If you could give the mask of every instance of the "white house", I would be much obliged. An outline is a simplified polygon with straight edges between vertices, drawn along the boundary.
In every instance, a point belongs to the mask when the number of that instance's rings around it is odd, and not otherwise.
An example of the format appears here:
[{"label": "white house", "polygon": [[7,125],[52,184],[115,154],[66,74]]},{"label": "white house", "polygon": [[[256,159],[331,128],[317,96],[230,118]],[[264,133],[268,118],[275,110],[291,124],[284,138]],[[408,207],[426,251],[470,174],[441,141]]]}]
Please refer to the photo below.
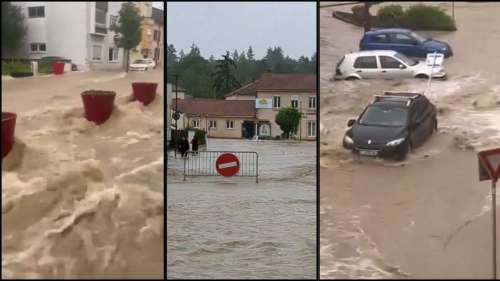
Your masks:
[{"label": "white house", "polygon": [[114,33],[110,29],[111,24],[116,21],[123,2],[12,2],[13,5],[21,6],[27,28],[27,33],[21,49],[16,55],[25,58],[37,59],[47,56],[56,56],[71,59],[73,63],[77,65],[78,69],[111,69],[123,67],[124,51],[115,46],[113,40]]}]

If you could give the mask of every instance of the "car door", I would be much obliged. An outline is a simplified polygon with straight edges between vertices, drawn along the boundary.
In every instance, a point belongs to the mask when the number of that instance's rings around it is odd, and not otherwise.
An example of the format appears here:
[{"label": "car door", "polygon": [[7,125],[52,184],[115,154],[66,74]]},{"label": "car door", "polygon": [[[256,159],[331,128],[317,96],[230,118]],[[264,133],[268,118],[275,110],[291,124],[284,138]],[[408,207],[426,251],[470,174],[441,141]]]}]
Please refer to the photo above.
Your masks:
[{"label": "car door", "polygon": [[420,50],[419,49],[419,43],[412,37],[406,34],[402,33],[391,33],[393,34],[388,34],[389,36],[389,40],[392,47],[392,50],[405,54],[405,55],[414,57],[419,55]]},{"label": "car door", "polygon": [[380,69],[382,76],[386,79],[400,79],[412,77],[412,72],[408,66],[404,63],[396,58],[389,56],[383,55],[378,56],[380,64]]},{"label": "car door", "polygon": [[376,57],[375,55],[370,55],[372,56],[358,56],[355,60],[353,65],[354,71],[355,73],[359,75],[364,79],[376,78],[380,76],[379,70]]}]

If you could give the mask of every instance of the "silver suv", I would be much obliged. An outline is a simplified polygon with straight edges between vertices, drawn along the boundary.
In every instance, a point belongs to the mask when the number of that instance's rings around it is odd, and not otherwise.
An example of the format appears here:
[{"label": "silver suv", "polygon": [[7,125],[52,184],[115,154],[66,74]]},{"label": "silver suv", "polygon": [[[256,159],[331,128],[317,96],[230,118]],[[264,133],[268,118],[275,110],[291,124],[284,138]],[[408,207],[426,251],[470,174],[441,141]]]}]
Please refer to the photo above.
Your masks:
[{"label": "silver suv", "polygon": [[341,79],[351,80],[360,79],[378,78],[389,79],[399,79],[415,77],[416,78],[429,78],[429,74],[434,78],[446,79],[446,74],[441,66],[436,66],[433,68],[424,61],[415,60],[395,51],[389,50],[372,50],[370,51],[363,51],[346,54],[337,64],[334,79]]}]

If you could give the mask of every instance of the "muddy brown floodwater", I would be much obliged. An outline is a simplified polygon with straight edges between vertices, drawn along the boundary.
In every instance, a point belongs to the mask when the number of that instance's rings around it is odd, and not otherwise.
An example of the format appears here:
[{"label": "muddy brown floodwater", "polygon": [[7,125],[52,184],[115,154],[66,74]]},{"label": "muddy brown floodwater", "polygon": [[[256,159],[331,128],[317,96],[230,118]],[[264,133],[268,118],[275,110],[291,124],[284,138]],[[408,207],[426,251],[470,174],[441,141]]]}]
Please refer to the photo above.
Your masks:
[{"label": "muddy brown floodwater", "polygon": [[[500,80],[497,72],[500,64],[497,53],[500,46],[500,4],[455,2],[455,14],[458,30],[454,32],[419,32],[447,42],[453,47],[454,55],[443,63],[450,79],[443,81],[433,81],[428,96],[438,107],[439,132],[425,144],[411,153],[405,162],[399,163],[384,160],[355,157],[342,148],[342,139],[348,119],[356,118],[374,94],[380,94],[385,90],[405,90],[423,92],[427,82],[414,79],[400,80],[332,81],[335,65],[346,52],[357,51],[362,29],[332,18],[332,10],[350,11],[350,6],[320,8],[320,73],[321,119],[320,172],[321,178],[320,221],[320,273],[323,278],[491,278],[492,274],[489,182],[478,182],[476,151],[500,146]],[[430,3],[439,6],[451,14],[451,3]],[[374,14],[381,4],[371,9]]]}]

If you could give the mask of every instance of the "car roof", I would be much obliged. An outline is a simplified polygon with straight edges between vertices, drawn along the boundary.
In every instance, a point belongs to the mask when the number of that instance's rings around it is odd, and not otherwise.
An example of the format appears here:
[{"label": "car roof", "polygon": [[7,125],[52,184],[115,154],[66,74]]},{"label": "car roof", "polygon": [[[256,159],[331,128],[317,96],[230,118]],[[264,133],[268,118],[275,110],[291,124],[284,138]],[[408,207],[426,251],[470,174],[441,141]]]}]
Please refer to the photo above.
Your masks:
[{"label": "car roof", "polygon": [[370,104],[367,106],[383,106],[394,107],[398,107],[407,108],[408,107],[407,102],[408,101],[400,100],[384,100],[380,101],[377,101]]},{"label": "car roof", "polygon": [[408,29],[400,28],[380,28],[378,29],[372,29],[369,31],[365,33],[368,35],[375,35],[389,33],[411,33],[412,31]]},{"label": "car roof", "polygon": [[397,52],[393,50],[366,50],[364,51],[360,51],[347,54],[346,56],[353,56],[370,55],[395,55]]}]

